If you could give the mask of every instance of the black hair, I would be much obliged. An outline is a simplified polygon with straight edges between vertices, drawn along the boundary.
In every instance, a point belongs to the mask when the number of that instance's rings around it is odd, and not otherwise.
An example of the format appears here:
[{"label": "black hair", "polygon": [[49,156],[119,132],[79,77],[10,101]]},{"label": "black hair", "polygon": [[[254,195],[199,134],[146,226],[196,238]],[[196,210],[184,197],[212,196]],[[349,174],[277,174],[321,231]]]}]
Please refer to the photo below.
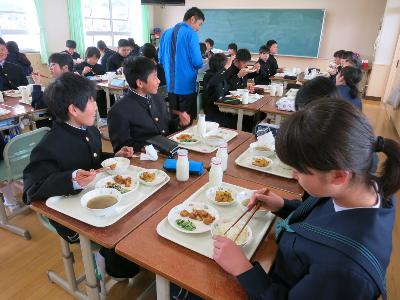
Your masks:
[{"label": "black hair", "polygon": [[48,60],[48,63],[57,63],[61,68],[65,66],[66,65],[68,66],[68,70],[71,71],[73,70],[73,60],[71,56],[69,54],[65,53],[55,53],[51,54]]},{"label": "black hair", "polygon": [[96,90],[95,83],[82,76],[80,76],[71,72],[68,72],[61,75],[45,89],[43,97],[51,113],[60,121],[64,122],[69,120],[68,108],[71,104],[77,107],[79,110],[84,111],[88,102],[91,97],[96,98]]},{"label": "black hair", "polygon": [[343,56],[346,51],[344,50],[337,50],[339,51],[335,51],[333,56],[336,58],[343,58]]},{"label": "black hair", "polygon": [[345,59],[351,58],[352,57],[354,53],[351,51],[344,51],[342,54],[342,58]]},{"label": "black hair", "polygon": [[77,45],[75,41],[73,40],[67,40],[66,42],[66,46],[67,48],[71,48],[76,49]]},{"label": "black hair", "polygon": [[228,49],[232,49],[236,51],[237,53],[238,47],[236,43],[231,43],[228,45]]},{"label": "black hair", "polygon": [[103,50],[107,48],[107,47],[106,43],[102,40],[99,40],[97,43],[97,47],[99,50]]},{"label": "black hair", "polygon": [[268,49],[269,50],[270,49],[272,45],[277,44],[277,41],[275,40],[268,40],[266,44],[266,46]]},{"label": "black hair", "polygon": [[20,50],[19,49],[18,44],[14,41],[8,41],[6,44],[6,45],[8,52],[13,53],[19,53]]},{"label": "black hair", "polygon": [[349,66],[346,66],[339,71],[339,74],[343,77],[346,84],[350,89],[349,93],[352,98],[356,98],[359,94],[358,85],[362,78],[362,73],[360,69],[358,68],[353,67]]},{"label": "black hair", "polygon": [[[311,174],[312,169],[324,172],[335,170],[346,170],[351,171],[353,180],[370,185],[372,180],[377,181],[385,200],[400,188],[400,143],[390,139],[378,139],[374,134],[367,117],[351,104],[343,100],[331,98],[324,98],[308,104],[306,108],[291,115],[282,123],[276,137],[276,153],[281,161],[302,173]],[[381,151],[387,156],[380,178],[372,174],[374,152]]]},{"label": "black hair", "polygon": [[329,78],[319,76],[311,80],[305,82],[303,86],[301,86],[296,95],[295,100],[295,106],[296,110],[302,109],[305,105],[312,101],[325,97],[338,97],[336,86],[334,82]]},{"label": "black hair", "polygon": [[158,61],[158,59],[157,50],[153,44],[149,43],[145,43],[142,47],[141,50],[143,56],[154,60],[157,61]]},{"label": "black hair", "polygon": [[249,50],[247,49],[240,49],[237,51],[236,58],[237,60],[242,61],[250,61],[251,59],[251,55]]},{"label": "black hair", "polygon": [[2,40],[4,39],[0,37],[0,45],[5,45],[6,47],[6,44],[4,40]]},{"label": "black hair", "polygon": [[118,42],[118,47],[132,47],[131,43],[126,39],[120,39]]},{"label": "black hair", "polygon": [[207,49],[206,44],[202,42],[199,43],[199,44],[202,56],[204,56]]},{"label": "black hair", "polygon": [[85,56],[87,58],[95,56],[99,59],[101,54],[100,53],[99,49],[95,48],[97,47],[91,46],[86,49]]},{"label": "black hair", "polygon": [[205,43],[209,43],[212,48],[214,45],[214,41],[210,38],[207,38],[205,41]]},{"label": "black hair", "polygon": [[135,42],[133,38],[129,38],[127,39],[131,47],[134,48],[138,47],[138,46]]},{"label": "black hair", "polygon": [[360,60],[358,55],[356,53],[352,53],[354,54],[350,57],[348,57],[347,56],[346,61],[350,63],[352,67],[359,68],[361,68],[361,60]]},{"label": "black hair", "polygon": [[227,61],[227,57],[222,53],[217,53],[212,56],[209,61],[209,69],[212,71],[217,72],[221,70],[225,65]]},{"label": "black hair", "polygon": [[263,45],[259,48],[259,52],[260,54],[263,53],[269,53],[270,51],[271,50],[264,45]]},{"label": "black hair", "polygon": [[128,83],[131,88],[137,88],[136,80],[140,80],[146,83],[149,75],[153,72],[157,72],[157,65],[150,59],[146,57],[140,56],[135,57],[129,57],[124,60],[123,67],[123,71],[126,79]]},{"label": "black hair", "polygon": [[196,20],[202,19],[201,20],[205,21],[205,17],[203,13],[200,9],[196,7],[193,7],[186,11],[186,12],[184,16],[183,21],[187,21],[193,16],[194,16]]}]

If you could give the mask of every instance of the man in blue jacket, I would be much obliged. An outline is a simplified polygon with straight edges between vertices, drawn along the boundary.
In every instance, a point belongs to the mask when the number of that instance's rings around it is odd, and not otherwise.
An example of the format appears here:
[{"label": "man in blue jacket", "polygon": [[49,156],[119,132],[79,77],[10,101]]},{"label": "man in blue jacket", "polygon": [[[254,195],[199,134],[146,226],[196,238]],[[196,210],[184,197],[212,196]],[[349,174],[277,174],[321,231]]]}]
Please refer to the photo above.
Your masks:
[{"label": "man in blue jacket", "polygon": [[196,106],[196,86],[197,70],[201,68],[203,63],[197,33],[205,18],[201,10],[196,7],[191,7],[185,14],[182,22],[177,23],[175,26],[165,31],[161,39],[159,51],[159,63],[163,66],[165,73],[168,92],[168,97],[172,113],[179,116],[179,126],[188,126],[197,115]]}]

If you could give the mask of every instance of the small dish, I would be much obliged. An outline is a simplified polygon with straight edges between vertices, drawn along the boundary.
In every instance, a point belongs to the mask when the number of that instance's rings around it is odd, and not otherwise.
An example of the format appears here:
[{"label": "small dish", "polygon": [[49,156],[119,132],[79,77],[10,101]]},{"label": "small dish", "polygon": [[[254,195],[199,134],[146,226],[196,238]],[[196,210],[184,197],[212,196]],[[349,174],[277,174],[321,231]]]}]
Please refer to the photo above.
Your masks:
[{"label": "small dish", "polygon": [[[95,186],[97,188],[113,188],[119,191],[123,196],[130,195],[133,191],[137,189],[139,185],[139,182],[135,179],[137,178],[133,178],[131,174],[120,174],[122,175],[117,175],[109,176],[98,181]],[[127,179],[130,178],[130,182],[131,181],[129,185],[122,182]],[[121,178],[115,178],[119,176]]]},{"label": "small dish", "polygon": [[211,133],[205,135],[204,138],[205,143],[209,145],[210,146],[214,147],[218,147],[223,144],[227,142],[226,141],[223,135]]},{"label": "small dish", "polygon": [[273,162],[272,160],[264,156],[253,156],[250,162],[253,167],[265,169],[269,168],[272,166]]},{"label": "small dish", "polygon": [[209,201],[216,205],[223,206],[227,206],[232,205],[236,203],[237,194],[236,191],[229,187],[223,184],[224,185],[222,185],[218,187],[213,187],[209,188],[206,192],[206,195]]},{"label": "small dish", "polygon": [[252,143],[251,143],[249,148],[250,148],[252,154],[258,156],[264,156],[269,157],[275,155],[275,147],[271,145],[263,144],[259,142],[254,142]]},{"label": "small dish", "polygon": [[182,133],[174,136],[174,140],[180,144],[185,145],[191,145],[199,143],[200,139],[194,135],[189,133]]},{"label": "small dish", "polygon": [[[237,200],[241,209],[243,212],[247,210],[247,207],[249,202],[252,195],[255,191],[251,190],[247,191],[245,191],[238,193],[237,198]],[[261,217],[265,216],[268,212],[269,211],[262,207],[254,214],[254,217]],[[248,212],[251,213],[251,212],[252,211]]]},{"label": "small dish", "polygon": [[137,178],[141,184],[149,186],[153,186],[161,184],[165,179],[168,175],[164,172],[162,170],[154,169],[144,169],[138,173]]},{"label": "small dish", "polygon": [[[117,175],[122,173],[126,171],[130,164],[130,159],[123,157],[114,157],[105,160],[101,163],[102,167],[107,168],[106,171],[108,174],[113,175]],[[117,165],[113,168],[111,169],[106,167],[109,167],[113,165],[115,164]]]},{"label": "small dish", "polygon": [[[243,227],[245,223],[242,221],[240,221],[233,226],[225,235],[224,234],[229,227],[233,224],[234,220],[220,220],[222,221],[215,222],[211,227],[211,232],[212,236],[219,235],[226,236],[228,238],[232,240],[234,240],[239,233],[239,232]],[[235,242],[238,246],[242,246],[243,247],[251,241],[252,237],[252,231],[250,226],[246,225],[245,227],[238,237]]]},{"label": "small dish", "polygon": [[86,209],[92,214],[100,217],[108,215],[113,212],[116,207],[122,199],[122,194],[115,189],[111,188],[98,188],[84,194],[81,199],[81,205]]}]

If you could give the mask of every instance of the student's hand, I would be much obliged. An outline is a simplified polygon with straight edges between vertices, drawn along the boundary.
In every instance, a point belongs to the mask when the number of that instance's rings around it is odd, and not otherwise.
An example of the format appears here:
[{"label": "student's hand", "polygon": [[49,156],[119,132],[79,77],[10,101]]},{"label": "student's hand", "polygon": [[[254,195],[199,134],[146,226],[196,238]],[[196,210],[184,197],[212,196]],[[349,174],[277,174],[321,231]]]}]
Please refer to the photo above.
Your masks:
[{"label": "student's hand", "polygon": [[31,75],[33,80],[36,85],[40,85],[41,83],[41,76],[40,76],[38,71],[35,71],[34,73],[33,71]]},{"label": "student's hand", "polygon": [[246,68],[244,68],[240,70],[237,75],[239,78],[242,78],[248,74],[248,72]]},{"label": "student's hand", "polygon": [[116,73],[119,74],[123,74],[123,67],[121,67],[117,69]]},{"label": "student's hand", "polygon": [[186,126],[190,124],[191,118],[189,114],[185,112],[181,112],[179,115],[179,125],[182,126]]},{"label": "student's hand", "polygon": [[131,147],[125,146],[121,148],[115,155],[117,157],[122,157],[131,158],[133,156],[134,152],[133,148]]},{"label": "student's hand", "polygon": [[258,201],[259,202],[261,203],[263,207],[270,211],[274,212],[279,210],[283,207],[284,203],[284,199],[280,196],[270,191],[265,196],[266,188],[255,191],[251,197],[249,203],[247,207],[250,209],[252,209]]},{"label": "student's hand", "polygon": [[226,237],[222,236],[213,236],[214,243],[213,258],[225,271],[234,276],[237,276],[251,269],[252,265],[248,260],[240,248],[231,240]]},{"label": "student's hand", "polygon": [[259,63],[256,63],[253,67],[253,71],[254,69],[256,73],[257,71],[257,74],[260,70],[260,66],[261,67]]},{"label": "student's hand", "polygon": [[236,57],[237,56],[233,55],[229,57],[228,57],[227,61],[224,67],[225,69],[229,69],[231,66]]},{"label": "student's hand", "polygon": [[76,173],[75,181],[82,187],[86,187],[88,185],[94,180],[96,176],[96,172],[93,169],[89,171],[78,169]]},{"label": "student's hand", "polygon": [[92,70],[92,68],[88,66],[85,66],[82,72],[82,75],[84,75],[91,72]]}]

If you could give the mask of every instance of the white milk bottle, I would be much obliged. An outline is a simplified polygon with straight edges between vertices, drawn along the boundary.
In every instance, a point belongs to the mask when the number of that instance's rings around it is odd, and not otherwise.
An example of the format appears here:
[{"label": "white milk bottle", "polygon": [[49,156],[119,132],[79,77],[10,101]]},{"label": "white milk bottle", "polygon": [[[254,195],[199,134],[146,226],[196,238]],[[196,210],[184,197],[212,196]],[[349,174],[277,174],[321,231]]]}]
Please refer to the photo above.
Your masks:
[{"label": "white milk bottle", "polygon": [[223,143],[219,148],[217,152],[216,157],[220,158],[221,160],[222,171],[226,171],[227,167],[228,157],[227,147],[227,143]]},{"label": "white milk bottle", "polygon": [[206,133],[206,127],[205,114],[199,114],[198,116],[197,129],[197,133],[199,137],[203,137]]},{"label": "white milk bottle", "polygon": [[184,149],[179,149],[178,152],[178,158],[176,166],[176,179],[179,181],[183,182],[188,180],[189,178],[189,167],[188,154],[188,150]]},{"label": "white milk bottle", "polygon": [[217,187],[222,185],[223,177],[223,172],[221,164],[221,159],[218,157],[213,157],[211,161],[211,168],[209,174],[209,184],[212,186],[217,186]]}]

